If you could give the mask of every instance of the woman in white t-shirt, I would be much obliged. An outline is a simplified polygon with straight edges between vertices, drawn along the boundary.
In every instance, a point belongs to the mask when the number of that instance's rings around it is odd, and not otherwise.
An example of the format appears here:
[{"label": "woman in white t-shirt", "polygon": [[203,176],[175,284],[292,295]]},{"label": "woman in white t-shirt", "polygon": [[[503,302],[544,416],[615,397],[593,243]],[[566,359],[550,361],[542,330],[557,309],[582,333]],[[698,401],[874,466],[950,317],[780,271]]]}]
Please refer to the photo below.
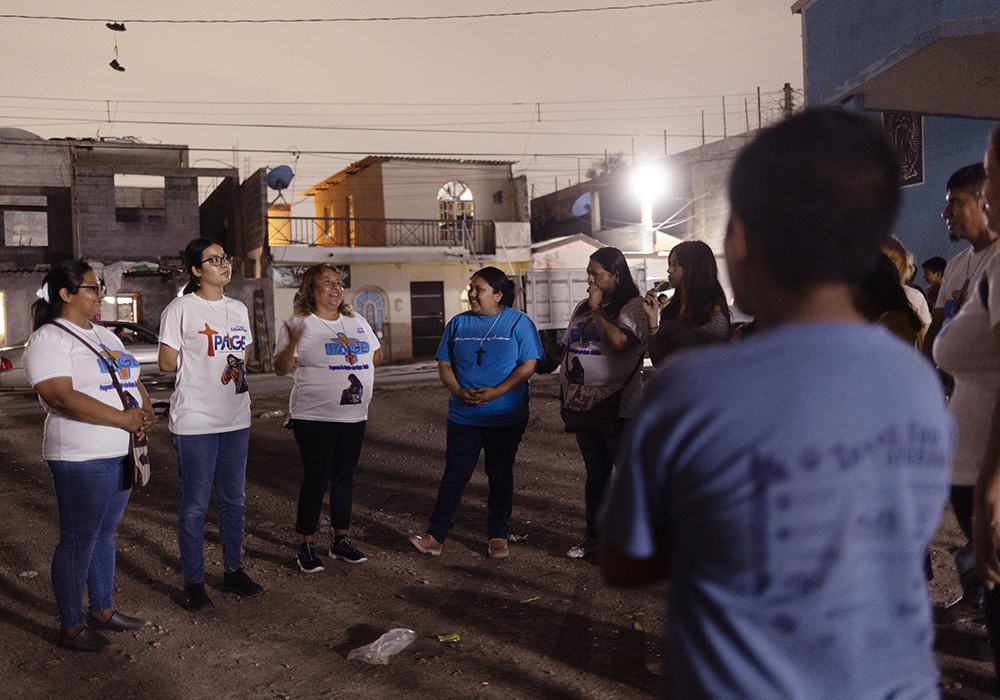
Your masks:
[{"label": "woman in white t-shirt", "polygon": [[580,558],[599,551],[601,538],[596,521],[597,511],[611,477],[621,432],[639,403],[641,391],[641,365],[646,351],[648,336],[648,321],[643,308],[643,299],[632,277],[623,253],[615,247],[604,247],[592,253],[588,266],[588,299],[578,305],[560,342],[566,349],[560,372],[561,393],[567,405],[575,407],[600,398],[604,394],[623,388],[616,436],[604,436],[587,432],[577,432],[576,436],[586,470],[584,495],[586,528],[583,540],[566,552],[570,558]]},{"label": "woman in white t-shirt", "polygon": [[344,298],[344,288],[337,267],[326,263],[311,266],[305,273],[294,303],[295,315],[286,321],[280,329],[273,362],[275,375],[284,376],[294,369],[294,385],[290,398],[290,420],[303,463],[304,477],[299,496],[296,529],[302,540],[297,562],[301,572],[312,573],[324,570],[313,543],[326,491],[330,486],[330,521],[333,532],[329,553],[331,558],[351,563],[363,563],[368,558],[348,540],[353,497],[353,478],[359,462],[374,378],[374,370],[382,361],[380,343],[366,320],[355,313]]},{"label": "woman in white t-shirt", "polygon": [[213,487],[216,495],[224,568],[223,589],[245,598],[263,593],[263,588],[251,580],[243,569],[242,552],[244,532],[246,463],[251,420],[249,395],[245,374],[246,348],[252,341],[247,308],[240,302],[224,296],[224,289],[232,277],[232,259],[219,244],[203,237],[190,242],[184,252],[184,263],[191,277],[183,295],[171,302],[161,314],[158,363],[161,370],[177,372],[168,420],[179,465],[180,495],[178,534],[184,590],[184,605],[190,612],[200,612],[214,607],[204,588],[204,539],[205,517]]},{"label": "woman in white t-shirt", "polygon": [[[33,308],[35,328],[24,353],[24,369],[46,412],[42,455],[51,469],[59,510],[60,538],[52,560],[52,583],[59,610],[60,644],[78,651],[97,651],[108,642],[97,630],[120,632],[140,628],[145,621],[118,613],[112,600],[115,566],[115,533],[131,493],[124,480],[124,458],[129,449],[129,433],[143,434],[154,421],[150,400],[139,379],[139,366],[114,333],[90,320],[100,314],[104,288],[88,264],[81,259],[56,263],[46,276]],[[125,408],[111,378],[110,371],[115,371],[122,389],[142,408]],[[84,614],[83,602],[85,591],[89,593],[89,616]]]}]

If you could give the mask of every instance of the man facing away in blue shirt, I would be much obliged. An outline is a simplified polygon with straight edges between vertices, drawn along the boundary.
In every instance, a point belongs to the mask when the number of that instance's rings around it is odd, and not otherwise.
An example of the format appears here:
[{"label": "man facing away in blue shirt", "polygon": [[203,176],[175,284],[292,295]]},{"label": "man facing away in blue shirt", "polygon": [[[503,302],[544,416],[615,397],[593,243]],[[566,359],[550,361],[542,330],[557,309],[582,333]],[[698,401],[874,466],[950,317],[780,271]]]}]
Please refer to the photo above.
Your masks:
[{"label": "man facing away in blue shirt", "polygon": [[637,585],[670,577],[663,649],[663,697],[690,698],[938,698],[931,609],[923,562],[947,494],[954,433],[936,374],[925,358],[878,326],[866,324],[854,307],[854,288],[873,270],[880,243],[891,231],[899,201],[898,168],[891,146],[871,118],[833,108],[810,109],[762,132],[737,158],[729,183],[731,211],[724,247],[737,305],[756,317],[757,334],[741,342],[693,353],[666,368],[649,387],[622,445],[621,469],[601,510],[606,543],[603,573],[612,585]]}]

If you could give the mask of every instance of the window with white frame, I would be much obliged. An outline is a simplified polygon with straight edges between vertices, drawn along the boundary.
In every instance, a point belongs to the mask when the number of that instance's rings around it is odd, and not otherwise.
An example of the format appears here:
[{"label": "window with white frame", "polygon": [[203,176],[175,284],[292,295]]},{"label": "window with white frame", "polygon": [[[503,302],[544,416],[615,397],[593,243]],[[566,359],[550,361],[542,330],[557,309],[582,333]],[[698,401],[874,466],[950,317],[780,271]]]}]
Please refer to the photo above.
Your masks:
[{"label": "window with white frame", "polygon": [[441,240],[464,240],[471,231],[474,212],[473,194],[465,184],[457,181],[450,181],[440,188],[437,196],[439,212]]}]

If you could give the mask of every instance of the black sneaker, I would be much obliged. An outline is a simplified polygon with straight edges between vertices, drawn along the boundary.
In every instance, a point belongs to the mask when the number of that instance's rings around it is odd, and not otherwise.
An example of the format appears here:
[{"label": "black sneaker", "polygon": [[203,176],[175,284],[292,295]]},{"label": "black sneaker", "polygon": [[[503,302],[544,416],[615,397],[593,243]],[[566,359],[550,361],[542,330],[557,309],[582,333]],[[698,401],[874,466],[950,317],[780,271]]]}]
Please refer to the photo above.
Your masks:
[{"label": "black sneaker", "polygon": [[309,574],[319,572],[325,570],[319,557],[316,549],[312,542],[306,542],[301,545],[300,550],[297,556],[297,562],[301,572]]},{"label": "black sneaker", "polygon": [[333,559],[340,559],[351,564],[359,564],[367,561],[367,557],[360,551],[352,545],[346,536],[331,545],[330,556]]},{"label": "black sneaker", "polygon": [[224,573],[223,590],[228,592],[235,593],[241,597],[253,597],[261,594],[265,591],[261,586],[252,581],[242,567],[233,571]]},{"label": "black sneaker", "polygon": [[184,591],[184,605],[187,610],[191,612],[201,612],[210,610],[215,607],[213,603],[206,593],[203,582],[185,584]]}]

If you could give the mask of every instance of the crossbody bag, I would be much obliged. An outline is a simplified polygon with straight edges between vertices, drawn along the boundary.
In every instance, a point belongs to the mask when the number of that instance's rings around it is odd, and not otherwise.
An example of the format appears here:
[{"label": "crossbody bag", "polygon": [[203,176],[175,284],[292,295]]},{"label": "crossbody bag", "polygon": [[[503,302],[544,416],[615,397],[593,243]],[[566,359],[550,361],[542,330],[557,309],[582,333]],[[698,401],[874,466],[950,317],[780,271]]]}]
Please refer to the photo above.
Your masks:
[{"label": "crossbody bag", "polygon": [[[147,484],[150,478],[150,463],[148,453],[148,441],[145,435],[140,438],[130,432],[130,447],[123,464],[123,487],[127,489],[136,486],[143,486]],[[53,321],[53,324],[76,338],[95,354],[108,370],[113,384],[119,396],[125,410],[132,408],[140,408],[134,397],[123,390],[117,377],[117,369],[95,348],[80,335],[60,323]]]}]

